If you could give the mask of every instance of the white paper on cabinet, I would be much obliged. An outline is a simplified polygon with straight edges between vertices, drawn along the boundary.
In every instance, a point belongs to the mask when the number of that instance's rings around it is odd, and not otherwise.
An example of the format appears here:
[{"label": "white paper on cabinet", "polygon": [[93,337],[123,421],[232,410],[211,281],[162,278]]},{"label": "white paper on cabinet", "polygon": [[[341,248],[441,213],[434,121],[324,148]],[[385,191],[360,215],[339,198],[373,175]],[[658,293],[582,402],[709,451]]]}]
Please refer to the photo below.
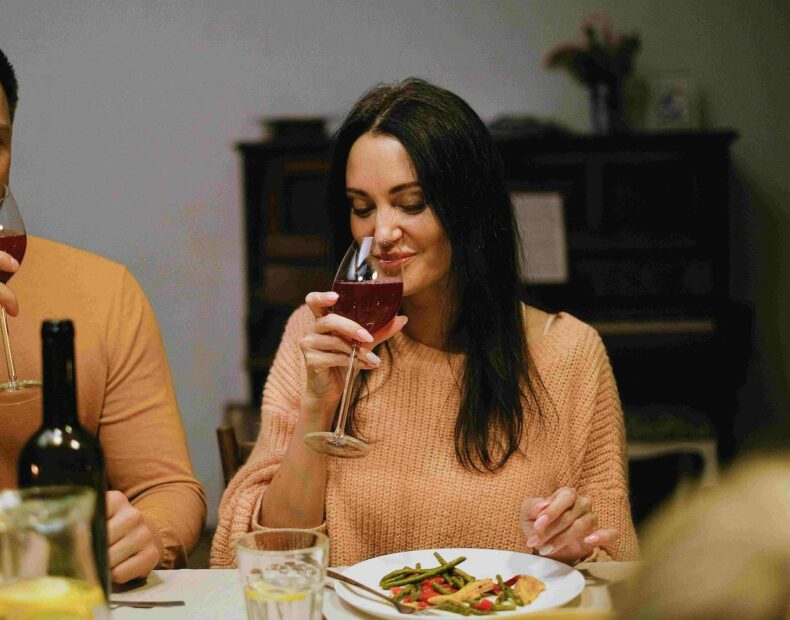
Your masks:
[{"label": "white paper on cabinet", "polygon": [[522,249],[522,272],[525,282],[535,284],[562,284],[568,282],[568,270],[567,247],[562,198],[560,194],[552,192],[512,192],[511,197]]}]

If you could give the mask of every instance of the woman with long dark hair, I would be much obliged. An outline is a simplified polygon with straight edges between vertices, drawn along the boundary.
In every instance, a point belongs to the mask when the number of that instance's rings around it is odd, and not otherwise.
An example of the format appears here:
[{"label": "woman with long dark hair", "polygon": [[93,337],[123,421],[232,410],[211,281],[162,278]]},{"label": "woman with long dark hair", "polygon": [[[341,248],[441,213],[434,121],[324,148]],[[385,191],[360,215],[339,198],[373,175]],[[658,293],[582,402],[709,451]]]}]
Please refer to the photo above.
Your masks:
[{"label": "woman with long dark hair", "polygon": [[[338,297],[333,292],[313,292],[289,320],[264,392],[261,432],[254,452],[224,493],[212,555],[215,567],[233,564],[232,540],[243,532],[259,527],[325,528],[331,538],[331,562],[338,566],[406,548],[481,547],[527,550],[570,563],[607,555],[625,560],[636,557],[636,542],[628,500],[624,429],[618,394],[604,347],[594,329],[564,313],[549,315],[518,300],[519,260],[516,229],[496,147],[482,121],[459,96],[419,79],[374,88],[359,99],[336,134],[328,187],[328,206],[333,222],[349,222],[335,230],[334,247],[342,251],[353,237],[375,236],[398,243],[404,266],[403,314],[372,335],[351,320],[330,312]],[[369,456],[355,460],[334,459],[311,451],[301,440],[309,432],[329,430],[340,401],[345,368],[353,340],[362,342],[357,365],[362,371],[346,430],[373,444]]]}]

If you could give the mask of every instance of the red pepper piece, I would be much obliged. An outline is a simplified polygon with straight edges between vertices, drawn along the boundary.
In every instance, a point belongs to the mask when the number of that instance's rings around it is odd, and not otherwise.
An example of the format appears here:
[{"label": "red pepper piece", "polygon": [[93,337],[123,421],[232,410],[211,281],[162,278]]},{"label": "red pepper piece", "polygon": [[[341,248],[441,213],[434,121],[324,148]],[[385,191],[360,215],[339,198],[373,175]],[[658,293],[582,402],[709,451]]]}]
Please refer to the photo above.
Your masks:
[{"label": "red pepper piece", "polygon": [[490,611],[493,606],[493,602],[488,599],[483,599],[475,604],[469,605],[477,610],[484,611]]}]

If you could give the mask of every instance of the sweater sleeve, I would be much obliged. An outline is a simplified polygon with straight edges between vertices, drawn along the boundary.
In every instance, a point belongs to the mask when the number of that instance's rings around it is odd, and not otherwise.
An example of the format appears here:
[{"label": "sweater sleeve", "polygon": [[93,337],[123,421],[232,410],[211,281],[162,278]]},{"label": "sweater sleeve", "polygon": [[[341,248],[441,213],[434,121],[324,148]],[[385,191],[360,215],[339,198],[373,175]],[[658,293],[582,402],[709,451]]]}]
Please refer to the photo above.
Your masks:
[{"label": "sweater sleeve", "polygon": [[184,568],[188,554],[195,546],[201,533],[206,513],[206,505],[203,488],[194,476],[166,356],[154,313],[141,288],[131,274],[124,270],[117,301],[113,305],[107,327],[108,361],[105,396],[99,426],[99,437],[105,456],[110,488],[120,490],[142,514],[153,535],[160,552],[160,560],[156,568]]},{"label": "sweater sleeve", "polygon": [[303,357],[299,347],[299,341],[313,318],[307,306],[302,306],[293,313],[288,321],[265,386],[263,395],[260,431],[254,448],[247,461],[230,482],[224,494],[220,505],[218,526],[213,541],[211,555],[211,568],[227,568],[235,566],[235,554],[234,543],[241,535],[261,527],[258,522],[262,502],[267,488],[281,464],[291,440],[300,411],[301,396],[305,382],[306,371]]},{"label": "sweater sleeve", "polygon": [[628,492],[628,478],[625,427],[619,395],[607,353],[599,337],[595,333],[591,354],[595,380],[589,431],[582,461],[578,489],[580,493],[590,497],[599,520],[599,527],[618,529],[619,539],[612,545],[603,549],[609,556],[620,561],[636,559],[638,551],[637,538],[632,520]]}]

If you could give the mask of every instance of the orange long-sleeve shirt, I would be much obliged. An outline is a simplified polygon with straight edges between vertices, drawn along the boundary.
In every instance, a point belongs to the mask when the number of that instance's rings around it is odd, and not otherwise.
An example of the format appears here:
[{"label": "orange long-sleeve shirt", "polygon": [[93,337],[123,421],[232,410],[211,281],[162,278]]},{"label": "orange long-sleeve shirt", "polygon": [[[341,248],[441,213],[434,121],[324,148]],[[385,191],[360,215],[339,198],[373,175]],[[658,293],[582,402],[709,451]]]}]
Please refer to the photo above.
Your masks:
[{"label": "orange long-sleeve shirt", "polygon": [[[199,540],[206,512],[203,488],[194,477],[169,369],[154,313],[138,283],[123,265],[65,245],[29,235],[26,254],[20,268],[7,284],[18,295],[20,316],[9,319],[9,331],[18,378],[41,378],[41,322],[46,319],[71,319],[74,323],[79,417],[84,427],[99,438],[105,457],[109,488],[122,491],[142,513],[160,551],[159,568],[185,567],[187,555]],[[17,459],[22,446],[41,424],[41,400],[31,404],[0,408],[0,488],[17,486]],[[0,376],[5,376],[4,363],[0,362]]]},{"label": "orange long-sleeve shirt", "polygon": [[[455,458],[453,432],[461,398],[454,376],[463,361],[463,355],[449,355],[421,344],[400,333],[391,339],[394,363],[385,355],[380,368],[369,373],[370,398],[360,404],[356,415],[362,435],[373,445],[369,456],[353,460],[329,458],[324,527],[330,536],[331,565],[349,565],[369,557],[414,548],[469,547],[529,550],[519,523],[519,510],[524,498],[548,496],[565,485],[591,497],[601,527],[618,528],[621,538],[605,552],[619,561],[636,558],[637,544],[628,501],[625,432],[619,396],[605,349],[594,329],[564,312],[557,316],[547,334],[529,344],[531,356],[553,403],[545,407],[543,421],[526,412],[523,449],[494,474],[465,470]],[[234,541],[240,534],[260,528],[259,517],[267,487],[281,463],[292,436],[305,383],[305,364],[298,342],[314,319],[305,305],[290,318],[264,391],[260,434],[250,459],[229,484],[221,503],[219,523],[212,549],[212,567],[229,567],[235,563]]]}]

